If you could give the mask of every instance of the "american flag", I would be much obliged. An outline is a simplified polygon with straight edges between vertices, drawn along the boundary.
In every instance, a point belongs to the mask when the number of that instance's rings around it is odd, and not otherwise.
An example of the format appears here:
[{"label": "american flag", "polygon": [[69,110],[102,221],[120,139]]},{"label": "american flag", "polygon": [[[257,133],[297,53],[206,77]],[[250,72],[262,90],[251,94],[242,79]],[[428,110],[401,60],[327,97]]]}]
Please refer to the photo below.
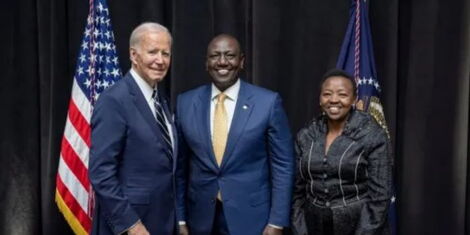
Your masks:
[{"label": "american flag", "polygon": [[61,145],[58,171],[56,179],[56,192],[55,197],[57,205],[75,234],[89,234],[92,225],[93,197],[93,191],[88,176],[88,166],[91,138],[90,120],[93,110],[93,106],[102,91],[111,86],[122,76],[119,66],[108,7],[105,0],[90,0],[90,7],[85,30],[76,67],[68,113]]},{"label": "american flag", "polygon": [[[358,92],[358,96],[356,106],[359,109],[370,113],[385,130],[388,136],[390,137],[381,102],[379,97],[381,90],[377,77],[370,26],[368,15],[368,5],[366,0],[351,0],[350,19],[340,53],[336,67],[341,69],[353,75],[356,81]],[[388,218],[392,228],[392,234],[397,234],[397,219],[396,214],[395,195],[391,200],[391,204]]]}]

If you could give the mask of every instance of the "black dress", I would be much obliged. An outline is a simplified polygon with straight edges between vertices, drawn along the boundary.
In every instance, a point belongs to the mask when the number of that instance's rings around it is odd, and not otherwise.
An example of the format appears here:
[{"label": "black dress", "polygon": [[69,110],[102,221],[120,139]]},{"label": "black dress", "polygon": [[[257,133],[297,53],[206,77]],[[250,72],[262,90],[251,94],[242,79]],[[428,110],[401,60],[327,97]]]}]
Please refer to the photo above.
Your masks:
[{"label": "black dress", "polygon": [[294,234],[324,235],[328,234],[341,235],[389,234],[390,230],[387,220],[388,209],[391,197],[392,163],[391,145],[385,132],[368,113],[352,110],[341,135],[336,138],[330,146],[327,154],[325,156],[325,143],[327,131],[327,116],[322,116],[313,121],[309,126],[303,129],[298,133],[296,145],[297,163],[297,171],[293,205],[292,226]]}]

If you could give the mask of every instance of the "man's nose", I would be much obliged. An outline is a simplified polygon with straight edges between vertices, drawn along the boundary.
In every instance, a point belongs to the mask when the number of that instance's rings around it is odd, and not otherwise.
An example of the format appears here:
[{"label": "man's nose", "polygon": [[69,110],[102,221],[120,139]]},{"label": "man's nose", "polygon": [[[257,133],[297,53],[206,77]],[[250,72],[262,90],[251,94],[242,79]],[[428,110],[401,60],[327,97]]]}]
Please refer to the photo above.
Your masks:
[{"label": "man's nose", "polygon": [[221,55],[218,59],[218,61],[217,61],[219,65],[226,65],[228,62],[227,58],[223,55]]},{"label": "man's nose", "polygon": [[156,55],[155,60],[155,62],[159,64],[163,62],[163,57],[162,52],[158,52]]}]

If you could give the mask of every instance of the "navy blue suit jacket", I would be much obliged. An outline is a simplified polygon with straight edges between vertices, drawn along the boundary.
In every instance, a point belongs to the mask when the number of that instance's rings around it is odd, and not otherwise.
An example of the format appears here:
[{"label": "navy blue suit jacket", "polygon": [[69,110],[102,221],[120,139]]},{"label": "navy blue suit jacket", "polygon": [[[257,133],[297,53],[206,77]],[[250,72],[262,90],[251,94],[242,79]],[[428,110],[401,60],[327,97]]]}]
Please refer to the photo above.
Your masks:
[{"label": "navy blue suit jacket", "polygon": [[181,148],[179,157],[184,158],[188,163],[187,188],[179,187],[180,195],[186,194],[188,199],[186,204],[182,203],[178,205],[179,214],[187,214],[186,220],[192,235],[205,235],[210,234],[214,218],[216,194],[220,190],[223,201],[223,205],[228,228],[231,235],[259,235],[268,223],[280,226],[289,226],[289,220],[294,174],[294,163],[293,144],[286,115],[282,107],[281,100],[278,94],[268,90],[241,81],[239,94],[230,129],[224,156],[220,168],[217,163],[213,152],[210,129],[210,119],[211,85],[205,85],[182,94],[178,97],[177,112]]},{"label": "navy blue suit jacket", "polygon": [[[96,205],[92,233],[101,235],[114,234],[119,234],[134,224],[140,219],[151,234],[173,234],[175,226],[175,189],[176,153],[171,157],[164,145],[160,130],[150,108],[137,84],[129,72],[125,77],[110,88],[102,93],[95,106],[91,122],[92,128],[92,141],[89,165],[89,176],[96,195]],[[171,120],[174,132],[176,133],[168,106],[164,100],[163,104],[167,117]]]}]

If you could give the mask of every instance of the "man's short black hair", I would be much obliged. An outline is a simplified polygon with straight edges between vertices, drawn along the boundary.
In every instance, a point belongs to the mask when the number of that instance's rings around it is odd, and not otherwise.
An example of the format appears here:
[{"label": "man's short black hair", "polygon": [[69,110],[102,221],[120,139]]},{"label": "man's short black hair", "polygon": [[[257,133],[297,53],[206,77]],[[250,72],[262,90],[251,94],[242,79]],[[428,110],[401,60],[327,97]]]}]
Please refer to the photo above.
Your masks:
[{"label": "man's short black hair", "polygon": [[323,76],[320,85],[320,92],[324,83],[328,78],[337,76],[346,78],[346,79],[350,80],[353,88],[354,95],[356,95],[357,90],[357,86],[355,80],[352,75],[343,70],[335,68],[328,70]]}]

